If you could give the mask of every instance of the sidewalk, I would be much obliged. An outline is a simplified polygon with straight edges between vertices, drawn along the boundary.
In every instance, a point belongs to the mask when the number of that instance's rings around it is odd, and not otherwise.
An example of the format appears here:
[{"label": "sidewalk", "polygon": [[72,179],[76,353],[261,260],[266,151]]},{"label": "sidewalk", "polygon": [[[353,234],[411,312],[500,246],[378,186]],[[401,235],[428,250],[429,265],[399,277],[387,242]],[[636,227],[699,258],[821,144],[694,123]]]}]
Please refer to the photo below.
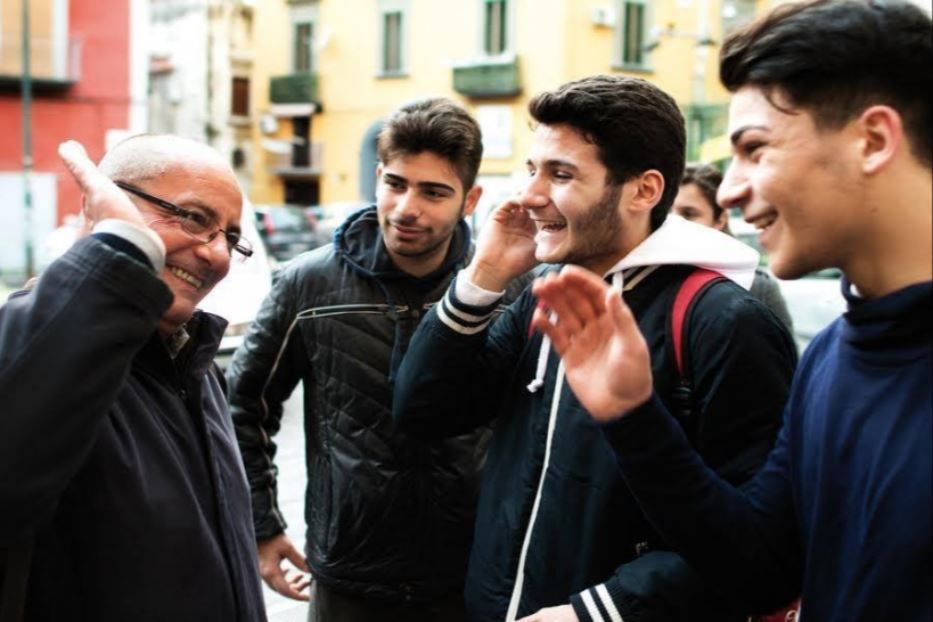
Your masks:
[{"label": "sidewalk", "polygon": [[[274,438],[278,448],[275,461],[279,468],[278,479],[278,499],[279,505],[288,525],[286,533],[298,549],[303,551],[305,526],[304,515],[304,493],[306,481],[305,460],[305,441],[304,437],[302,403],[303,392],[299,386],[285,404],[281,430]],[[307,619],[308,603],[296,601],[280,596],[263,584],[263,589],[269,622],[303,622]]]}]

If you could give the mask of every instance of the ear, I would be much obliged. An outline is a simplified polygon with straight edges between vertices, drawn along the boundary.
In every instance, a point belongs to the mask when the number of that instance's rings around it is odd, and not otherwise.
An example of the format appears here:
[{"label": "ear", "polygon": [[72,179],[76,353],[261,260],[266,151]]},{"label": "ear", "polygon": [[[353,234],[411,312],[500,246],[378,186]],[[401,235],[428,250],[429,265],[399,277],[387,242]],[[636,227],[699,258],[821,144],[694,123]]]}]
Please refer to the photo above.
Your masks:
[{"label": "ear", "polygon": [[634,182],[635,189],[629,207],[630,210],[640,212],[650,212],[657,204],[660,200],[665,188],[665,181],[663,175],[658,171],[653,168],[642,173],[637,177],[628,183]]},{"label": "ear", "polygon": [[859,154],[863,173],[870,175],[876,174],[886,168],[894,159],[904,143],[904,133],[902,121],[900,114],[890,106],[882,105],[876,105],[868,108],[862,113],[856,122],[860,137]]},{"label": "ear", "polygon": [[378,188],[378,185],[383,173],[383,167],[382,163],[379,163],[376,168],[375,172],[376,184]]},{"label": "ear", "polygon": [[474,211],[482,194],[482,187],[478,185],[474,185],[467,193],[466,195],[462,212],[462,216],[465,217],[471,215]]},{"label": "ear", "polygon": [[718,218],[714,219],[713,224],[713,228],[724,232],[728,232],[728,223],[729,213],[727,209],[722,209],[719,214]]}]

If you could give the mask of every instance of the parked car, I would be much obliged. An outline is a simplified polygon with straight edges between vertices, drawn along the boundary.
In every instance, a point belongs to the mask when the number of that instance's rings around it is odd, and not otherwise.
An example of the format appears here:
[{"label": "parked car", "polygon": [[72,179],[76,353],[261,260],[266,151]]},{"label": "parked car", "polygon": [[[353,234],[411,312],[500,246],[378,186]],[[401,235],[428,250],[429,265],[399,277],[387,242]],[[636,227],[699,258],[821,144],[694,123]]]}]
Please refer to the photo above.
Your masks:
[{"label": "parked car", "polygon": [[[794,329],[794,338],[801,353],[816,334],[847,310],[846,303],[841,291],[841,271],[833,267],[811,273],[799,278],[790,280],[777,279],[793,321]],[[768,269],[768,257],[758,242],[758,234],[755,228],[737,216],[729,219],[729,227],[735,237],[761,252],[761,266]]]},{"label": "parked car", "polygon": [[270,290],[272,281],[272,270],[268,256],[257,229],[253,206],[244,199],[241,221],[242,236],[249,241],[254,252],[252,256],[242,261],[232,260],[228,274],[200,303],[199,308],[225,318],[229,323],[221,342],[216,360],[223,369],[227,368],[235,350],[241,343],[262,302]]},{"label": "parked car", "polygon": [[313,206],[306,208],[306,212],[317,222],[317,228],[320,235],[326,238],[327,242],[331,241],[335,230],[345,221],[347,217],[369,205],[361,202],[345,201]]},{"label": "parked car", "polygon": [[286,261],[303,252],[310,250],[328,242],[330,237],[319,231],[317,217],[306,208],[297,205],[282,204],[278,205],[257,205],[255,209],[256,226],[269,254],[278,262]]}]

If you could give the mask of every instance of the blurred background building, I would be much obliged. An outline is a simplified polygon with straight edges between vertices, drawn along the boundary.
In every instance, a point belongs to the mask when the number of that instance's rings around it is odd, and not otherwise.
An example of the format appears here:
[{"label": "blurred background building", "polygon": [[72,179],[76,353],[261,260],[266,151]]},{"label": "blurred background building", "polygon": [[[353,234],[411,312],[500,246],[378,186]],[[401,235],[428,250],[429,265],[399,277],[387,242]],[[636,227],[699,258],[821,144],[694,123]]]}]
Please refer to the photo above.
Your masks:
[{"label": "blurred background building", "polygon": [[[267,214],[286,205],[315,208],[308,218],[320,218],[374,198],[376,162],[375,139],[386,115],[405,101],[440,94],[455,98],[473,112],[484,128],[485,154],[479,179],[485,190],[476,221],[517,187],[530,135],[525,107],[530,96],[572,79],[595,73],[624,74],[646,78],[675,96],[688,122],[688,160],[721,161],[729,155],[724,133],[727,95],[717,82],[717,56],[723,37],[781,0],[107,0],[0,0],[0,197],[0,282],[16,282],[43,266],[42,239],[80,208],[80,197],[55,155],[58,142],[71,138],[81,141],[95,159],[117,140],[138,132],[171,132],[209,142],[229,159],[248,195]],[[27,7],[30,25],[25,39],[23,25]],[[915,0],[929,9],[930,0]]]}]

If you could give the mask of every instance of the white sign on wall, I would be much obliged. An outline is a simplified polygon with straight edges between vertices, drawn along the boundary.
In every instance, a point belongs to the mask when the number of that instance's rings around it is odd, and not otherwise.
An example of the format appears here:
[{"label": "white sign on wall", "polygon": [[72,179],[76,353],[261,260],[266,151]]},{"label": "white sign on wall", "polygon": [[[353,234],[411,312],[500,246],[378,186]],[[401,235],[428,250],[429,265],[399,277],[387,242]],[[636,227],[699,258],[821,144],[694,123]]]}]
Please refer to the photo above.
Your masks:
[{"label": "white sign on wall", "polygon": [[512,154],[512,108],[507,105],[481,105],[476,107],[475,115],[483,133],[484,158],[510,158]]}]

